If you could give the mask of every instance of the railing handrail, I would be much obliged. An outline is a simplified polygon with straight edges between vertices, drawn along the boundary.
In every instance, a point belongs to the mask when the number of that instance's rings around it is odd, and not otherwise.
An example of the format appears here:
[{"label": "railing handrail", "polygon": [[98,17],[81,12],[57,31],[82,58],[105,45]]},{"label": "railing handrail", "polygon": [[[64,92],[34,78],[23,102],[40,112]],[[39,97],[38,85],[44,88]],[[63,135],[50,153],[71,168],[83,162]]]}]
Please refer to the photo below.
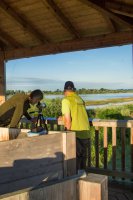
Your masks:
[{"label": "railing handrail", "polygon": [[[98,127],[118,127],[123,128],[121,127],[129,128],[133,128],[133,120],[121,120],[107,119],[103,119],[93,118],[95,119],[89,118],[89,122],[91,126]],[[62,121],[58,121],[58,119],[54,117],[47,117],[43,118],[46,120],[46,123],[51,124],[64,125],[64,122]],[[29,122],[29,123],[31,122],[26,119],[22,119],[21,122],[26,122],[24,123]]]}]

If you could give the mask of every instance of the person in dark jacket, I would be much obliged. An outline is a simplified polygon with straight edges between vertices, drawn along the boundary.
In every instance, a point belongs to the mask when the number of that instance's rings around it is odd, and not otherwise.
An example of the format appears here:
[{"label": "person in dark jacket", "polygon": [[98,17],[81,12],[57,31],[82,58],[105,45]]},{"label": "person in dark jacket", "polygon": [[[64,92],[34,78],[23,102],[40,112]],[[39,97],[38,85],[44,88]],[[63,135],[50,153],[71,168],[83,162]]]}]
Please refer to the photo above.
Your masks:
[{"label": "person in dark jacket", "polygon": [[23,93],[16,94],[14,95],[0,106],[0,125],[1,127],[5,127],[7,126],[11,128],[16,128],[20,120],[23,115],[29,120],[31,120],[34,124],[34,119],[31,118],[27,111],[30,107],[30,104],[39,104],[40,102],[43,98],[43,94],[41,90],[35,90],[31,92],[30,95],[27,95]]}]

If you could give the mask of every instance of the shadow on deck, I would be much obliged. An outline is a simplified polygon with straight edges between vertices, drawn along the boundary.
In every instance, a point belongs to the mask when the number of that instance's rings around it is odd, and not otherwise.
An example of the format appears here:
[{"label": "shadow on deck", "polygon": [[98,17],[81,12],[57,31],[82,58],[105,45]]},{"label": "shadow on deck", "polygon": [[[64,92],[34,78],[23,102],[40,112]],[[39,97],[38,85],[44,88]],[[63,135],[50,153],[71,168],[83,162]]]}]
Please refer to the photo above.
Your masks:
[{"label": "shadow on deck", "polygon": [[109,200],[133,200],[133,184],[129,183],[131,184],[122,183],[124,182],[113,181],[109,181]]}]

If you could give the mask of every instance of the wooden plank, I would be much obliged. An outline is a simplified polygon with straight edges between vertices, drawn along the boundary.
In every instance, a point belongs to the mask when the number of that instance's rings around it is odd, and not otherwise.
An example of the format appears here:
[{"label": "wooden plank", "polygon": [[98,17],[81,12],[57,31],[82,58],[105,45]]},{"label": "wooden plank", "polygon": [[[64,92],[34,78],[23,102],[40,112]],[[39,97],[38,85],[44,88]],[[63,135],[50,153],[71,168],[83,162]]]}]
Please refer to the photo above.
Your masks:
[{"label": "wooden plank", "polygon": [[104,149],[104,169],[107,169],[107,164],[108,158],[107,160],[108,156],[108,151],[107,153],[108,149],[108,138],[107,131],[107,127],[104,127],[104,139],[103,143]]},{"label": "wooden plank", "polygon": [[133,174],[133,128],[131,128],[130,131],[130,139],[131,153],[131,171]]},{"label": "wooden plank", "polygon": [[0,1],[0,7],[7,15],[8,13],[8,16],[12,17],[15,21],[25,29],[31,34],[35,36],[38,40],[44,43],[49,41],[45,35],[40,33],[33,25],[34,24],[30,24],[32,23],[30,22],[25,18],[14,10],[8,3],[4,1]]},{"label": "wooden plank", "polygon": [[39,190],[43,188],[44,189],[47,187],[49,187],[56,184],[61,183],[63,183],[67,181],[71,181],[72,180],[78,182],[76,181],[80,178],[86,177],[86,174],[84,173],[76,175],[69,177],[68,177],[58,180],[52,180],[49,182],[44,182],[36,186],[32,187],[28,187],[25,189],[20,190],[16,190],[15,192],[8,193],[1,195],[0,194],[0,199],[8,198],[12,198],[15,197],[16,199],[16,195],[19,195],[24,193],[28,193],[32,191],[36,192],[36,190],[38,190],[39,188]]},{"label": "wooden plank", "polygon": [[64,142],[63,146],[66,145],[66,150],[64,146],[64,171],[65,174],[63,175],[67,176],[71,176],[76,174],[76,136],[75,132],[68,132],[66,134],[66,139],[64,134],[63,136],[63,142]]},{"label": "wooden plank", "polygon": [[133,126],[133,121],[131,120],[107,120],[103,119],[105,120],[99,119],[93,119],[95,120],[90,120],[90,123],[91,121],[92,126],[107,127],[120,127],[120,128],[124,127],[127,128],[125,127],[130,128]]},{"label": "wooden plank", "polygon": [[92,200],[90,199],[97,200],[107,200],[108,198],[108,180],[107,176],[92,174],[87,174],[89,175],[85,178],[83,178],[78,181],[79,183],[79,200]]},{"label": "wooden plank", "polygon": [[[89,119],[90,125],[96,127],[118,127],[123,128],[121,127],[126,128],[132,128],[133,126],[133,120],[114,120],[98,119]],[[64,131],[63,126],[64,126],[64,122],[62,121],[53,120],[51,121],[52,120],[47,120],[47,124],[50,125],[52,124],[52,127],[51,129],[55,128],[53,126],[56,125],[57,125],[59,130]]]},{"label": "wooden plank", "polygon": [[17,191],[3,195],[0,195],[0,199],[7,200],[21,200],[19,199],[28,200],[33,200],[35,199],[42,200],[46,199],[51,200],[72,200],[77,200],[78,196],[78,191],[77,183],[79,179],[79,178],[86,177],[85,175],[76,175],[68,178],[65,178],[61,180],[53,181],[45,183],[33,188],[27,188],[23,190],[19,191]]},{"label": "wooden plank", "polygon": [[46,45],[42,45],[30,48],[31,47],[23,48],[18,48],[18,50],[6,50],[4,51],[5,59],[6,60],[21,58],[34,56],[45,55],[60,53],[65,52],[70,52],[74,51],[92,49],[106,47],[114,46],[119,45],[130,44],[133,42],[132,31],[122,32],[114,33],[101,35],[99,36],[92,36],[76,40],[63,41],[63,42],[52,44]]},{"label": "wooden plank", "polygon": [[121,161],[121,167],[122,171],[125,171],[125,137],[126,129],[125,128],[121,128],[121,144],[122,144],[121,148],[122,152]]},{"label": "wooden plank", "polygon": [[3,50],[7,48],[7,43],[1,36],[0,34],[0,50],[3,51],[5,51]]},{"label": "wooden plank", "polygon": [[0,128],[0,143],[1,141],[5,141],[9,140],[9,129],[7,128]]},{"label": "wooden plank", "polygon": [[91,139],[89,139],[88,146],[88,167],[91,167]]},{"label": "wooden plank", "polygon": [[[43,173],[42,174],[42,170],[35,175],[37,176],[33,176],[16,180],[9,182],[11,181],[2,184],[1,182],[0,186],[0,195],[2,195],[14,192],[31,187],[32,188],[36,187],[37,186],[46,182],[48,182],[54,180],[62,179],[63,178],[63,174],[62,165],[61,163],[57,163],[57,164],[48,165],[43,171]],[[40,170],[40,169],[41,168],[37,169]]]},{"label": "wooden plank", "polygon": [[50,10],[54,15],[59,22],[64,26],[62,27],[65,27],[69,32],[70,33],[76,37],[74,38],[80,38],[80,35],[74,26],[70,21],[65,15],[56,3],[52,0],[43,0],[43,2]]},{"label": "wooden plank", "polygon": [[95,156],[96,162],[96,164],[95,164],[98,169],[99,165],[99,128],[97,127],[95,127],[95,154],[96,158]]},{"label": "wooden plank", "polygon": [[[133,126],[133,120],[115,120],[99,119],[91,119],[90,117],[89,121],[90,125],[96,127],[118,127],[122,128],[123,127],[128,128],[132,128]],[[58,123],[59,126],[63,126],[64,124],[64,122],[63,121],[59,121],[57,122],[57,120],[53,120],[52,119],[52,123],[56,124]],[[51,121],[49,120],[48,119],[48,124],[51,124]]]},{"label": "wooden plank", "polygon": [[132,179],[133,179],[133,173],[127,172],[126,171],[124,172],[116,170],[112,170],[99,168],[88,168],[87,171],[89,173],[93,173],[105,175],[119,178]]},{"label": "wooden plank", "polygon": [[63,133],[62,138],[63,136],[62,140],[63,138],[63,150],[64,164],[63,162],[64,166],[64,170],[63,168],[64,176],[65,178],[67,175],[67,137],[66,133]]},{"label": "wooden plank", "polygon": [[106,8],[107,8],[112,11],[118,14],[125,15],[126,16],[133,17],[133,5],[123,4],[125,3],[121,4],[117,2],[110,2],[112,1],[108,2],[109,1],[105,2],[105,4]]},{"label": "wooden plank", "polygon": [[112,129],[112,170],[116,170],[116,129],[114,126]]},{"label": "wooden plank", "polygon": [[4,103],[5,99],[5,92],[6,88],[5,73],[5,67],[4,54],[0,52],[0,104]]},{"label": "wooden plank", "polygon": [[21,132],[25,132],[25,134],[30,130],[26,129],[27,130],[24,129],[10,128],[0,127],[0,141],[5,141],[9,140],[16,139]]},{"label": "wooden plank", "polygon": [[[64,155],[65,153],[67,167],[66,176],[69,176],[76,173],[76,150],[75,137],[75,133],[71,132],[66,133],[60,132],[54,131],[56,132],[52,132],[48,135],[41,136],[30,138],[19,139],[2,142],[1,141],[0,148],[0,189],[1,194],[36,185],[44,181],[46,177],[49,179],[57,178],[61,178],[65,175],[63,174],[65,165],[64,160]],[[65,134],[66,136],[66,144],[62,140]],[[11,129],[4,129],[9,131]],[[21,129],[16,129],[19,130]]]},{"label": "wooden plank", "polygon": [[46,166],[51,163],[54,163],[63,161],[62,148],[62,134],[58,134],[48,135],[31,138],[27,138],[23,139],[13,140],[6,142],[2,142],[0,146],[0,177],[1,175],[0,183],[5,183],[3,182],[24,178],[30,176],[37,175],[42,169],[45,172],[44,166]]},{"label": "wooden plank", "polygon": [[86,0],[80,0],[81,2],[99,11],[100,12],[105,14],[107,18],[108,17],[111,18],[113,20],[119,24],[120,24],[127,27],[132,29],[133,27],[133,23],[128,22],[128,21],[123,19],[122,17],[115,14],[105,8],[104,3],[99,2],[95,0],[88,0],[90,1]]},{"label": "wooden plank", "polygon": [[4,39],[5,42],[6,40],[6,44],[10,44],[11,46],[16,48],[19,47],[23,47],[23,45],[21,44],[12,37],[10,35],[0,28],[0,37]]}]

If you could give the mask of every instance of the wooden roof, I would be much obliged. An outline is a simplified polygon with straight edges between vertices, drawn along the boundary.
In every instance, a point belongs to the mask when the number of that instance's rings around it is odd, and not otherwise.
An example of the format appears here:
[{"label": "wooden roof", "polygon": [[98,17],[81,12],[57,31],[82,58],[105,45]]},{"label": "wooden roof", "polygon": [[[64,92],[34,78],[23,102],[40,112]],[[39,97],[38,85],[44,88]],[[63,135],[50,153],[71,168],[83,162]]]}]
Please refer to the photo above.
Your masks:
[{"label": "wooden roof", "polygon": [[133,43],[133,0],[0,0],[0,50],[6,60],[34,56],[81,50],[91,49],[95,48],[119,45]]}]

